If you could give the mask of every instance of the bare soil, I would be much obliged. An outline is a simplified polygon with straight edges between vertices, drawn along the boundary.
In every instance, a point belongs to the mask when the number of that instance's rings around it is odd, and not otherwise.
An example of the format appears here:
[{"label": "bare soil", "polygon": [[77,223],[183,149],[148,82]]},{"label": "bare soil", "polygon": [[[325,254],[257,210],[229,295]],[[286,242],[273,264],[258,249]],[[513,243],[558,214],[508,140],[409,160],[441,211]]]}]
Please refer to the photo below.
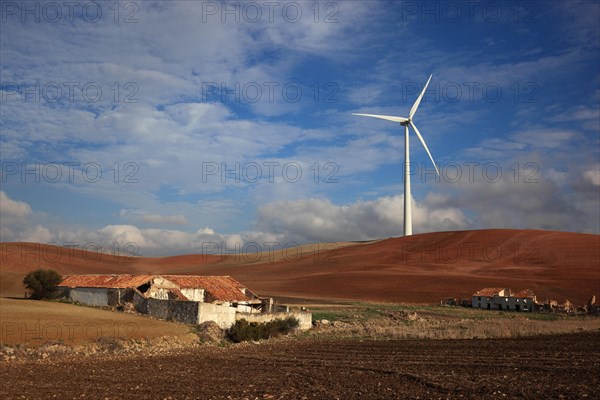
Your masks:
[{"label": "bare soil", "polygon": [[41,267],[54,269],[64,274],[82,273],[156,273],[210,275],[230,275],[258,294],[281,298],[315,299],[328,302],[338,299],[403,303],[437,303],[443,298],[451,297],[464,298],[485,287],[508,287],[516,291],[528,288],[533,290],[540,299],[553,298],[562,302],[566,299],[583,306],[593,294],[600,295],[600,235],[532,230],[491,229],[467,231],[429,233],[362,243],[323,243],[291,248],[287,251],[239,254],[234,255],[196,254],[160,258],[126,257],[31,243],[1,243],[0,248],[0,294],[23,296],[22,280],[27,272]]},{"label": "bare soil", "polygon": [[600,382],[600,333],[582,333],[577,334],[519,339],[483,340],[409,340],[379,341],[288,339],[223,348],[208,346],[148,357],[143,355],[41,361],[0,365],[0,397],[4,399],[89,398],[112,399],[382,399],[414,398],[429,399],[452,398],[567,399],[598,398]]}]

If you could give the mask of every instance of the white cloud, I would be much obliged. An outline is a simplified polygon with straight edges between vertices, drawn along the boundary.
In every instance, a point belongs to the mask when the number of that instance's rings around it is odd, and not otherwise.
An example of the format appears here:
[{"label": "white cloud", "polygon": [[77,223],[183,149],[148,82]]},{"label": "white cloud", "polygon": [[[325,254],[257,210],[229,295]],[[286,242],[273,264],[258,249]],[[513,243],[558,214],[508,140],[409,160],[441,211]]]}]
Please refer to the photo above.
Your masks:
[{"label": "white cloud", "polygon": [[[347,205],[336,205],[325,199],[311,199],[276,202],[259,207],[257,225],[261,230],[274,232],[284,235],[288,241],[301,242],[319,242],[375,239],[393,236],[401,236],[403,232],[403,196],[384,197],[370,201],[360,201]],[[428,199],[421,203],[413,201],[413,225],[415,233],[420,232],[457,229],[465,229],[468,225],[467,219],[458,207],[441,207],[431,208]]]},{"label": "white cloud", "polygon": [[600,231],[600,210],[589,205],[598,201],[599,192],[594,193],[589,182],[576,181],[575,176],[564,180],[573,184],[568,191],[560,188],[555,181],[551,180],[543,170],[538,171],[528,179],[524,179],[525,173],[516,179],[512,171],[503,174],[496,182],[479,178],[471,182],[466,179],[454,184],[446,182],[443,188],[449,194],[442,205],[456,207],[474,214],[469,229],[486,228],[514,228],[518,229],[529,228],[556,230],[596,232]]},{"label": "white cloud", "polygon": [[49,229],[41,225],[36,225],[35,227],[26,229],[18,235],[19,241],[27,242],[44,243],[51,243],[55,236]]},{"label": "white cloud", "polygon": [[[598,104],[597,71],[591,77],[585,68],[597,65],[598,4],[554,5],[540,15],[540,24],[520,24],[514,35],[495,36],[494,25],[475,20],[483,34],[441,49],[437,40],[445,25],[428,33],[399,18],[402,4],[367,2],[297,2],[304,14],[297,24],[284,20],[279,3],[274,23],[235,22],[231,14],[223,24],[220,13],[203,21],[202,8],[207,2],[144,2],[139,2],[138,24],[113,24],[111,10],[104,9],[106,18],[94,24],[77,21],[71,24],[21,23],[18,16],[3,23],[0,46],[2,53],[1,82],[56,83],[100,84],[104,94],[99,102],[82,101],[80,92],[72,102],[23,101],[15,92],[2,105],[2,160],[20,162],[93,162],[102,165],[107,178],[90,185],[77,172],[75,182],[54,184],[77,200],[91,201],[107,219],[105,228],[87,227],[72,229],[55,223],[65,215],[40,216],[25,202],[11,199],[2,191],[2,239],[76,240],[79,236],[92,241],[133,240],[154,253],[194,250],[202,240],[221,240],[227,245],[262,238],[309,241],[374,238],[402,234],[402,197],[381,197],[367,202],[354,199],[382,194],[381,166],[401,163],[403,148],[402,130],[396,125],[351,116],[349,108],[362,107],[361,111],[397,115],[407,112],[416,94],[407,96],[405,83],[421,85],[431,71],[435,78],[415,118],[436,160],[500,161],[506,169],[516,160],[535,161],[546,179],[527,188],[508,181],[447,185],[448,193],[413,191],[421,199],[414,206],[415,231],[504,226],[598,231],[598,168],[591,165],[597,161]],[[268,82],[313,84],[338,84],[340,104],[314,102],[310,90],[298,104],[281,99],[251,103],[217,95],[205,100],[206,83],[228,86]],[[273,183],[224,180],[221,171],[208,177],[202,175],[204,163],[232,169],[238,164],[267,161],[300,163],[305,177],[293,185],[278,176]],[[446,100],[442,89],[447,83],[478,83],[474,102],[463,96],[457,104]],[[336,185],[313,184],[311,167],[318,161],[323,179],[325,163],[337,165]],[[481,85],[494,82],[502,87],[505,96],[497,103],[482,100]],[[513,92],[527,97],[530,92],[519,93],[529,82],[539,103],[518,103]],[[412,140],[412,161],[430,163],[418,140]],[[567,46],[557,46],[539,38],[546,29]],[[136,167],[135,183],[124,184],[128,161]],[[129,81],[136,87],[135,103],[124,102]],[[33,195],[44,197],[45,184],[40,184]],[[119,164],[119,182],[113,182],[115,162]],[[115,102],[115,82],[120,90]],[[253,221],[260,230],[250,231]],[[462,153],[456,148],[472,146]]]},{"label": "white cloud", "polygon": [[4,191],[0,191],[0,212],[2,216],[2,219],[7,218],[11,218],[22,219],[30,215],[32,211],[30,206],[25,202],[11,199]]},{"label": "white cloud", "polygon": [[600,186],[600,164],[593,169],[590,169],[586,171],[584,171],[583,175],[585,179],[595,186]]}]

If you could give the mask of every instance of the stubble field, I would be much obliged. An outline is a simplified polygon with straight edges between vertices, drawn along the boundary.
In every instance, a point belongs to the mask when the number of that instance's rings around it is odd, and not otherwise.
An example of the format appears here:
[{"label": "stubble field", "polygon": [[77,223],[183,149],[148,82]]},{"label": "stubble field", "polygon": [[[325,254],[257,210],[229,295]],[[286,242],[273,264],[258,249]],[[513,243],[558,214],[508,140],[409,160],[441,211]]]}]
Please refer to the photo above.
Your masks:
[{"label": "stubble field", "polygon": [[0,298],[0,345],[37,347],[53,343],[63,344],[70,346],[95,344],[105,339],[118,340],[153,339],[167,336],[189,341],[193,339],[188,326],[154,319],[135,314],[122,313],[96,308],[56,302],[19,299]]}]

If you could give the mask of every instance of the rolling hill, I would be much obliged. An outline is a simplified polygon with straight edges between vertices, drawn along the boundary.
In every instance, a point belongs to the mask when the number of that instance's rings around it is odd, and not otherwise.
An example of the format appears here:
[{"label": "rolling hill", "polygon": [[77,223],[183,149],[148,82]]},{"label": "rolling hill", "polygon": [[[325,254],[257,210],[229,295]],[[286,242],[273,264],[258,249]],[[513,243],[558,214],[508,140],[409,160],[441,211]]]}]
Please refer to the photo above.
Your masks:
[{"label": "rolling hill", "polygon": [[514,230],[502,229],[428,233],[368,242],[314,244],[265,253],[226,255],[195,254],[160,258],[124,257],[34,243],[2,243],[0,249],[0,295],[23,295],[22,277],[29,271],[38,268],[51,268],[63,273],[159,273],[213,275],[231,275],[259,294],[288,298],[332,300],[343,299],[415,303],[433,303],[447,297],[466,297],[482,287],[509,287],[515,290],[530,288],[541,298],[568,299],[577,304],[584,304],[592,294],[600,295],[600,235],[534,230]]}]

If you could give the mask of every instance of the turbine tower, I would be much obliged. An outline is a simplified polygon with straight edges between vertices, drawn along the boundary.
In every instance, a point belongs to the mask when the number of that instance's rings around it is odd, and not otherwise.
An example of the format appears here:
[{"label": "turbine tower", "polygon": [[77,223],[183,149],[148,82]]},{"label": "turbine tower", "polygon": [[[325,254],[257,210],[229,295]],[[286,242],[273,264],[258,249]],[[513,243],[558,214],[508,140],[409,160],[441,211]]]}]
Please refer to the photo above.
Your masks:
[{"label": "turbine tower", "polygon": [[409,137],[409,125],[413,129],[429,156],[435,168],[436,172],[439,177],[439,171],[421,134],[412,120],[431,80],[432,76],[431,74],[423,89],[410,110],[408,118],[402,117],[382,115],[355,113],[352,115],[371,117],[400,123],[404,128],[405,140],[405,168],[404,191],[404,236],[408,236],[412,235],[412,222],[411,199],[410,170]]}]

